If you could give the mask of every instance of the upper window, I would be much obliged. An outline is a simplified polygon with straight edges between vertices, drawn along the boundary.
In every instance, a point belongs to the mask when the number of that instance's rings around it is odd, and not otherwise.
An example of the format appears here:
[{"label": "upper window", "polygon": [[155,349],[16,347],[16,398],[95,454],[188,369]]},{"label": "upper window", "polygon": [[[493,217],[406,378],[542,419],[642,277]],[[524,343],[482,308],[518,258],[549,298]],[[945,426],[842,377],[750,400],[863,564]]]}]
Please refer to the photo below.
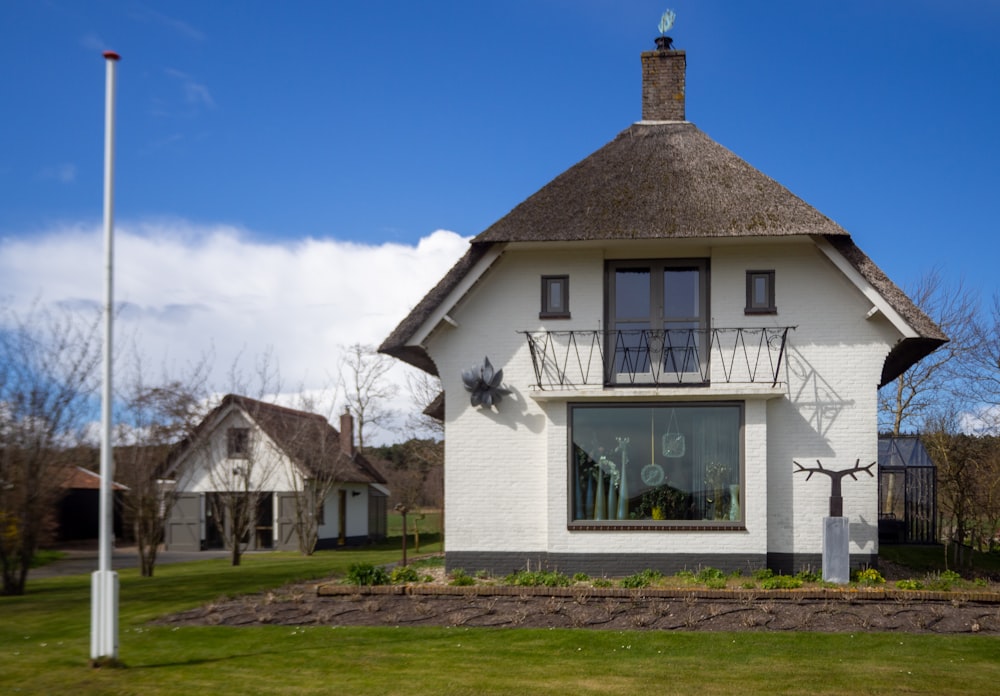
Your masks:
[{"label": "upper window", "polygon": [[570,522],[573,526],[601,522],[603,527],[658,522],[675,526],[726,525],[742,522],[741,497],[742,469],[742,405],[737,403],[669,404],[571,405]]},{"label": "upper window", "polygon": [[249,454],[249,428],[233,427],[227,430],[227,456],[230,458],[247,458]]},{"label": "upper window", "polygon": [[773,314],[777,312],[775,302],[775,272],[771,270],[762,271],[754,270],[746,272],[746,314]]},{"label": "upper window", "polygon": [[541,309],[538,318],[570,318],[569,303],[569,275],[547,275],[541,277]]},{"label": "upper window", "polygon": [[707,381],[708,271],[707,259],[615,261],[608,264],[607,277],[608,296],[607,311],[609,369],[608,382],[615,384],[701,382]]}]

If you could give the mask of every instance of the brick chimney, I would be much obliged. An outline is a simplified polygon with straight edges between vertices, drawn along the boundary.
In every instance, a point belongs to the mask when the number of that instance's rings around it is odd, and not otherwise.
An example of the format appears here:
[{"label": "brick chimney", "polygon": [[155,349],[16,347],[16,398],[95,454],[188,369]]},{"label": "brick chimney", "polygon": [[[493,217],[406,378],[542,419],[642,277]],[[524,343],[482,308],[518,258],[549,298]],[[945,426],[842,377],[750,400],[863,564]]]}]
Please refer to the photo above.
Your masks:
[{"label": "brick chimney", "polygon": [[685,90],[686,52],[682,50],[658,50],[642,53],[642,120],[647,121],[685,121]]},{"label": "brick chimney", "polygon": [[349,410],[345,409],[345,411],[340,418],[340,446],[342,451],[349,456],[353,456],[354,452],[354,437],[353,418]]}]

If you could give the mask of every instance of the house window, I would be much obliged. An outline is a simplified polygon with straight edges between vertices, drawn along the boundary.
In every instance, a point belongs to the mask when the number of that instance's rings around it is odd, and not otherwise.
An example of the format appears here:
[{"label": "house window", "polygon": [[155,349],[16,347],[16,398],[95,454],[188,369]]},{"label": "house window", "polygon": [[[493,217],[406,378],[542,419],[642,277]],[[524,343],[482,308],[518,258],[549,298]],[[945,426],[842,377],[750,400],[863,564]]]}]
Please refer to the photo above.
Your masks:
[{"label": "house window", "polygon": [[541,277],[541,307],[539,318],[547,319],[560,318],[570,318],[569,303],[569,275],[547,275]]},{"label": "house window", "polygon": [[244,459],[248,457],[249,453],[249,429],[233,427],[227,430],[227,456],[230,458],[237,458]]},{"label": "house window", "polygon": [[742,522],[742,436],[743,408],[741,403],[683,404],[570,405],[571,449],[569,466],[570,528],[684,527],[701,526],[730,528]]},{"label": "house window", "polygon": [[607,381],[612,384],[707,382],[708,262],[702,259],[689,260],[650,260],[609,262],[607,270],[607,325],[609,329],[607,353],[609,357]]},{"label": "house window", "polygon": [[746,314],[773,314],[777,313],[775,302],[775,273],[772,269],[767,271],[746,271]]}]

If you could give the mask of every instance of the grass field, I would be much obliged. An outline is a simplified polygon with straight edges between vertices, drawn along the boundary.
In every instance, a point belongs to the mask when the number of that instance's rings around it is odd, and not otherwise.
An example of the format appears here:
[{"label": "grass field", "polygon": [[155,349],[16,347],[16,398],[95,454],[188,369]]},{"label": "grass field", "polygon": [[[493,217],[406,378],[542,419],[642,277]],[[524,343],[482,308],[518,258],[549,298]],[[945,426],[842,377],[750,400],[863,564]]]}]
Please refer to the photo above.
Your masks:
[{"label": "grass field", "polygon": [[308,558],[286,553],[248,554],[236,569],[222,559],[158,567],[155,578],[140,578],[135,571],[120,570],[120,657],[126,668],[96,670],[89,667],[89,575],[30,580],[25,597],[0,597],[0,694],[172,694],[198,691],[215,694],[638,694],[802,693],[807,694],[994,694],[1000,677],[1000,639],[986,636],[941,636],[876,633],[838,634],[692,633],[436,628],[358,628],[262,626],[165,628],[148,624],[156,616],[210,602],[220,597],[258,591],[292,581],[341,574],[355,561],[383,563],[399,559],[396,541],[376,550],[323,552]]}]

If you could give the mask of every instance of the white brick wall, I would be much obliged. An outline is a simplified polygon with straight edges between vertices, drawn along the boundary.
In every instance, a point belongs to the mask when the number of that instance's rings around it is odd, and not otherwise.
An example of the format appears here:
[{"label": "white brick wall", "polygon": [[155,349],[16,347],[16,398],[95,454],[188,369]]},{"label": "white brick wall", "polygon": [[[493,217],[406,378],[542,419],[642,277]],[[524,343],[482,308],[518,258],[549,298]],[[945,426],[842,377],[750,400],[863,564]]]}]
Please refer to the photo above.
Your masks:
[{"label": "white brick wall", "polygon": [[[877,385],[885,356],[899,335],[880,315],[865,319],[871,304],[806,238],[738,243],[724,239],[716,246],[637,243],[610,249],[567,250],[566,243],[539,250],[508,250],[449,314],[459,325],[440,324],[425,343],[440,372],[446,393],[446,463],[447,551],[572,552],[576,553],[768,553],[820,553],[821,519],[828,511],[829,478],[794,473],[793,460],[838,468],[873,462],[877,454]],[[592,532],[568,531],[567,401],[533,399],[534,374],[526,340],[517,330],[596,329],[603,326],[605,258],[645,258],[710,256],[712,326],[798,326],[791,334],[781,379],[786,382],[784,397],[746,400],[744,439],[745,473],[743,497],[746,531]],[[851,552],[877,551],[877,480],[862,474],[858,481],[844,479],[845,514],[851,518]],[[514,391],[496,410],[472,409],[461,381],[460,372],[480,363],[485,355],[504,372],[504,385]],[[777,315],[745,316],[745,271],[775,269]],[[540,275],[569,274],[571,319],[539,321]],[[695,389],[682,398],[702,398],[707,390]],[[613,390],[607,390],[608,401],[617,398]],[[717,383],[708,392],[724,389]]]}]

